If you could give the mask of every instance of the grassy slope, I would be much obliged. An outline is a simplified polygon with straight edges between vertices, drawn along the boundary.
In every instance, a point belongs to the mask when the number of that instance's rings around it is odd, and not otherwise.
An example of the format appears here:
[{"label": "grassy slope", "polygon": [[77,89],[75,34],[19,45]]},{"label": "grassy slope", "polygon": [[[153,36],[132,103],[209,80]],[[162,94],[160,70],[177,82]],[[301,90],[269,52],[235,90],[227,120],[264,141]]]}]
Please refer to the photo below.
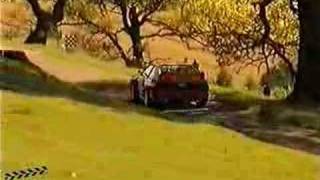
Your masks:
[{"label": "grassy slope", "polygon": [[[272,124],[277,126],[290,127],[299,127],[316,130],[320,131],[320,113],[319,109],[301,104],[302,105],[293,105],[289,104],[284,101],[279,101],[272,99],[268,99],[267,97],[263,97],[256,92],[252,91],[246,91],[239,89],[231,87],[221,87],[212,85],[211,88],[211,93],[216,95],[216,100],[223,102],[227,105],[234,105],[248,110],[243,112],[244,118],[247,120],[251,120],[257,122],[266,124]],[[265,117],[260,115],[259,116],[260,108],[266,109]],[[281,109],[281,111],[278,110]]]},{"label": "grassy slope", "polygon": [[243,137],[238,134],[219,127],[207,125],[191,125],[168,122],[161,118],[148,114],[139,113],[130,107],[125,111],[104,107],[98,107],[74,102],[62,98],[38,97],[4,92],[4,118],[2,122],[4,168],[10,170],[40,165],[48,165],[50,179],[69,179],[72,171],[78,173],[78,179],[140,179],[147,177],[154,179],[262,179],[286,179],[309,180],[316,179],[317,174],[317,158],[313,156],[262,143]]},{"label": "grassy slope", "polygon": [[[316,179],[319,171],[319,158],[311,155],[274,146],[246,138],[238,134],[217,126],[197,124],[186,124],[171,122],[164,118],[155,115],[158,113],[139,107],[129,106],[121,101],[118,105],[108,104],[104,107],[91,105],[63,98],[21,94],[5,91],[3,95],[2,134],[4,140],[3,144],[4,170],[12,170],[41,165],[49,165],[49,179],[71,179],[71,172],[76,172],[79,179],[141,179],[145,178],[156,179],[249,179],[269,180],[274,179],[311,180]],[[101,78],[105,80],[116,81],[119,73],[123,75],[121,79],[127,79],[132,71],[124,70],[121,64],[114,62],[103,63],[89,60],[81,55],[63,55],[64,59],[61,58],[61,54],[53,49],[36,48],[40,55],[50,54],[46,60],[52,65],[57,66],[61,69],[73,71],[87,66],[105,73]],[[75,57],[80,57],[74,64]]]},{"label": "grassy slope", "polygon": [[[68,54],[61,51],[57,49],[56,41],[50,40],[48,45],[46,47],[34,45],[32,46],[28,46],[21,44],[22,39],[17,39],[10,41],[4,39],[0,39],[1,40],[0,47],[5,48],[23,49],[33,54],[29,53],[30,57],[39,65],[45,70],[65,81],[72,82],[98,81],[104,79],[118,81],[127,81],[131,75],[135,73],[135,70],[125,68],[123,64],[118,61],[110,61],[107,63],[105,63],[89,56],[83,52],[72,53]],[[117,74],[120,70],[122,75]]]}]

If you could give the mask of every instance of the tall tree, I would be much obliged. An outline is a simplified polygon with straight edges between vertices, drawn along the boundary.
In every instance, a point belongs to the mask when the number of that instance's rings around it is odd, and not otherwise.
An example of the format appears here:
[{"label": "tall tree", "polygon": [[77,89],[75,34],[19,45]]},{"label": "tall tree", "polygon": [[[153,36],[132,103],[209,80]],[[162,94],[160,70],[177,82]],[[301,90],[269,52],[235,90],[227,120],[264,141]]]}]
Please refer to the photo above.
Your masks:
[{"label": "tall tree", "polygon": [[258,1],[252,0],[219,0],[215,1],[205,0],[187,0],[183,2],[180,14],[180,19],[178,23],[174,21],[170,26],[179,25],[173,29],[181,32],[186,37],[186,43],[190,39],[194,40],[204,48],[218,56],[218,63],[224,65],[241,64],[240,68],[251,65],[259,68],[264,65],[268,68],[279,58],[283,60],[288,66],[293,75],[295,71],[294,61],[292,60],[296,53],[298,31],[297,30],[298,24],[295,17],[291,13],[286,0],[262,0]]},{"label": "tall tree", "polygon": [[299,56],[298,69],[296,79],[295,87],[292,95],[292,99],[297,102],[306,101],[311,101],[320,102],[320,84],[318,78],[320,71],[320,22],[319,24],[320,16],[320,0],[299,0],[298,3],[298,10],[297,10],[299,18],[300,26],[299,30],[300,30]]},{"label": "tall tree", "polygon": [[62,21],[64,16],[64,7],[67,1],[68,0],[56,0],[55,4],[54,4],[52,12],[48,12],[42,9],[38,0],[27,0],[28,4],[29,3],[36,18],[37,22],[34,30],[32,30],[25,41],[25,43],[30,44],[35,44],[33,43],[40,44],[46,44],[47,40],[48,34],[52,29],[54,29],[58,22]]},{"label": "tall tree", "polygon": [[[80,0],[82,1],[74,0],[70,0],[71,3],[68,9],[68,14],[73,15],[73,18],[83,22],[79,24],[85,24],[94,29],[93,33],[98,33],[103,35],[113,44],[119,55],[125,62],[127,66],[140,67],[144,60],[144,53],[143,40],[146,38],[150,38],[159,35],[163,35],[162,29],[154,33],[146,34],[142,33],[142,27],[153,18],[153,15],[160,11],[165,9],[171,0]],[[119,39],[119,34],[123,33],[129,37],[130,43],[130,48],[128,49],[123,45]],[[72,25],[72,22],[67,24]]]},{"label": "tall tree", "polygon": [[[283,61],[287,66],[294,78],[294,90],[289,98],[295,102],[310,101],[320,102],[320,83],[317,82],[317,77],[320,71],[320,0],[314,0],[218,0],[214,1],[206,0],[182,0],[182,8],[180,15],[179,23],[170,24],[171,29],[180,31],[186,37],[195,41],[207,50],[219,56],[218,62],[224,65],[241,64],[244,66],[253,65],[259,67],[265,65],[267,70]],[[174,27],[176,24],[180,26]]]},{"label": "tall tree", "polygon": [[132,44],[133,54],[133,59],[132,63],[135,65],[140,65],[144,58],[143,55],[142,37],[141,30],[142,27],[153,14],[162,9],[165,8],[169,0],[113,0],[108,0],[108,2],[115,6],[119,10],[122,20],[124,30],[129,36]]}]

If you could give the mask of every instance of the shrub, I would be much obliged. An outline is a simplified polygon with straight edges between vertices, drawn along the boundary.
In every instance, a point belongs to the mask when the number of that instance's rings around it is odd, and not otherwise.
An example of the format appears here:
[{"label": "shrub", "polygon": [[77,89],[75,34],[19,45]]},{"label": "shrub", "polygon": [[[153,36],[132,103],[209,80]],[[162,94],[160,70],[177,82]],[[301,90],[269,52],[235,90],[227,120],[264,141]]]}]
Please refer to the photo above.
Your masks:
[{"label": "shrub", "polygon": [[90,55],[101,58],[102,59],[113,59],[117,58],[117,53],[114,48],[111,42],[106,41],[106,39],[98,35],[93,35],[95,36],[89,35],[82,35],[80,38],[80,44],[81,48],[90,54]]},{"label": "shrub", "polygon": [[278,99],[283,99],[287,97],[289,93],[288,91],[289,90],[283,87],[275,87],[274,89],[273,87],[272,94],[273,96]]},{"label": "shrub", "polygon": [[218,75],[217,76],[216,84],[220,86],[224,86],[227,87],[232,85],[232,78],[233,78],[231,73],[229,73],[227,69],[223,68],[222,67]]},{"label": "shrub", "polygon": [[10,40],[20,35],[21,34],[19,29],[14,27],[6,26],[2,26],[0,33],[0,36]]},{"label": "shrub", "polygon": [[257,82],[252,75],[248,75],[246,78],[245,83],[245,87],[249,90],[254,90],[258,89],[258,84]]},{"label": "shrub", "polygon": [[27,9],[25,5],[21,3],[14,3],[4,2],[4,3],[0,5],[1,10],[1,17],[0,15],[1,23],[1,27],[0,36],[10,39],[24,34],[27,33],[30,28],[30,23],[32,19],[31,17],[32,17],[30,13]]},{"label": "shrub", "polygon": [[290,73],[285,65],[279,64],[278,66],[273,69],[270,73],[266,73],[262,76],[260,84],[262,86],[266,84],[268,84],[271,89],[272,93],[273,91],[272,95],[277,98],[283,99],[283,98],[287,97],[292,90],[292,82]]}]

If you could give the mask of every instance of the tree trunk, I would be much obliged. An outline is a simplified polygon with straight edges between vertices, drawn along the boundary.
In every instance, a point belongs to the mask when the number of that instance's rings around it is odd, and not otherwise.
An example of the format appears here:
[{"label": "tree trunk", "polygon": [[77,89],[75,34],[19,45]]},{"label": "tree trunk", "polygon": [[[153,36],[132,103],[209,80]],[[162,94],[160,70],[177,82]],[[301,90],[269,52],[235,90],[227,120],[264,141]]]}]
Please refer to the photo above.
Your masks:
[{"label": "tree trunk", "polygon": [[30,44],[46,44],[48,35],[49,32],[54,29],[58,22],[59,22],[63,19],[64,15],[64,7],[66,3],[67,0],[57,0],[55,4],[51,13],[44,11],[41,7],[38,0],[27,0],[31,7],[33,12],[37,19],[37,23],[35,29],[31,31],[29,35],[25,41],[25,43]]},{"label": "tree trunk", "polygon": [[128,24],[132,24],[129,26],[127,26],[129,35],[132,43],[133,53],[133,66],[140,67],[142,66],[143,58],[143,50],[141,36],[141,29],[140,31],[141,25],[139,20],[139,16],[137,12],[137,8],[134,6],[129,8],[129,14],[128,12],[130,23],[126,23]]},{"label": "tree trunk", "polygon": [[296,77],[296,81],[295,85],[294,90],[291,97],[294,102],[313,102],[320,103],[320,85],[319,81],[320,69],[320,22],[319,24],[320,16],[320,0],[299,0],[299,10],[300,32],[299,59],[298,64],[298,71]]},{"label": "tree trunk", "polygon": [[139,16],[137,12],[137,8],[134,6],[129,7],[129,5],[127,1],[122,0],[119,2],[120,10],[121,8],[122,21],[125,28],[125,32],[129,35],[131,41],[133,52],[133,58],[129,65],[127,62],[128,67],[129,66],[136,67],[140,67],[142,66],[143,58],[143,49],[142,45],[141,32],[140,27],[141,29],[141,24],[139,20]]},{"label": "tree trunk", "polygon": [[136,27],[131,27],[130,32],[130,36],[132,44],[133,52],[133,65],[136,66],[141,66],[142,64],[143,58],[144,60],[143,53],[143,49],[142,44],[140,31],[140,27],[138,26]]},{"label": "tree trunk", "polygon": [[37,23],[35,29],[32,31],[31,31],[29,35],[25,41],[26,44],[46,44],[49,31],[54,27],[52,26],[54,26],[49,17],[41,17],[37,19]]}]

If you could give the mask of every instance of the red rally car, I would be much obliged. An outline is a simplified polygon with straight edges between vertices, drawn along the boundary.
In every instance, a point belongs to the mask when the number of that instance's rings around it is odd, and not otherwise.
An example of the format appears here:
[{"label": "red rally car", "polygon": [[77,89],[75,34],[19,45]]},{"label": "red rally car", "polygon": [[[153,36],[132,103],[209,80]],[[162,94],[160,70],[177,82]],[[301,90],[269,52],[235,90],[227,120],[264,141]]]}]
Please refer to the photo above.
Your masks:
[{"label": "red rally car", "polygon": [[205,78],[205,74],[199,70],[198,66],[191,65],[185,64],[180,65],[174,64],[175,65],[165,64],[159,65],[151,64],[130,80],[130,100],[136,103],[143,102],[146,106],[155,105],[168,105],[173,104],[194,105],[198,107],[205,106],[208,100],[208,93],[209,89],[207,81]]}]

